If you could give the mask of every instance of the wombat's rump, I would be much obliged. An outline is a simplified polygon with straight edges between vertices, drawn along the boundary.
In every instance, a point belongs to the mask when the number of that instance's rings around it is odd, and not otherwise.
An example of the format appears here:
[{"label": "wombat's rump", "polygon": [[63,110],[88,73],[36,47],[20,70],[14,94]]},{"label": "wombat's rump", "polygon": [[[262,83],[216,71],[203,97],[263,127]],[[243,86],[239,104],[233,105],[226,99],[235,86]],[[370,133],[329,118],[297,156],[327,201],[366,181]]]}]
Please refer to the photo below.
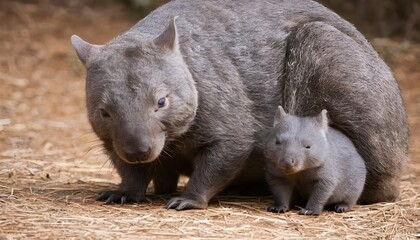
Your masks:
[{"label": "wombat's rump", "polygon": [[175,0],[157,9],[130,29],[105,45],[92,45],[75,36],[71,39],[79,57],[87,68],[86,92],[89,120],[95,132],[101,139],[122,179],[119,190],[102,192],[98,198],[107,202],[143,201],[148,184],[153,179],[157,193],[175,192],[179,174],[191,176],[182,197],[170,200],[166,207],[175,209],[204,208],[212,197],[231,183],[263,182],[263,150],[264,130],[272,126],[274,111],[278,105],[283,105],[287,111],[302,116],[315,114],[326,108],[331,114],[335,127],[347,135],[353,142],[365,161],[368,171],[366,187],[362,196],[363,202],[394,201],[399,193],[399,181],[402,167],[407,160],[407,126],[406,115],[398,87],[390,71],[362,35],[350,24],[318,3],[308,0],[263,1]]}]

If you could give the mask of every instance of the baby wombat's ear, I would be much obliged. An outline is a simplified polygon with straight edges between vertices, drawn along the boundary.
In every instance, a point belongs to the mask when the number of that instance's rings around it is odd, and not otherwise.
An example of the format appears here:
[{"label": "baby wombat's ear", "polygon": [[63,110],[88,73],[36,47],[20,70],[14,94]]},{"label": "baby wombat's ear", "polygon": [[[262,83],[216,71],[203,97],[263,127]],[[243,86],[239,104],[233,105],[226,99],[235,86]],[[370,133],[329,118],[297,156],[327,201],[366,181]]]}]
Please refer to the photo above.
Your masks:
[{"label": "baby wombat's ear", "polygon": [[163,50],[170,52],[174,51],[179,49],[178,42],[178,38],[176,24],[175,22],[178,17],[179,16],[175,16],[165,30],[153,41],[155,45]]},{"label": "baby wombat's ear", "polygon": [[278,106],[278,108],[275,115],[274,122],[274,126],[280,123],[282,118],[287,115],[288,115],[284,110],[282,107],[283,106]]},{"label": "baby wombat's ear", "polygon": [[325,109],[323,109],[320,114],[317,114],[319,115],[315,117],[317,118],[315,118],[320,127],[325,130],[328,128],[328,122],[329,122],[327,114],[327,110]]},{"label": "baby wombat's ear", "polygon": [[85,41],[78,36],[76,35],[72,35],[70,40],[73,46],[74,47],[79,58],[84,65],[87,66],[89,59],[99,53],[102,46],[103,45],[97,45],[91,44]]}]

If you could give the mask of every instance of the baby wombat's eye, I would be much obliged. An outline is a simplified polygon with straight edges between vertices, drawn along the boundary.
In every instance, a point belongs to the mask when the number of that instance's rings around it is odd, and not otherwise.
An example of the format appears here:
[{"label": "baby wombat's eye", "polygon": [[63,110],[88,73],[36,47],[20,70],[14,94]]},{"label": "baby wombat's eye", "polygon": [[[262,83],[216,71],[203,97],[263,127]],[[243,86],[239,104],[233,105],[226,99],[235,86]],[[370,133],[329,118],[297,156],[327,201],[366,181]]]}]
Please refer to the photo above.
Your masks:
[{"label": "baby wombat's eye", "polygon": [[275,143],[276,145],[280,145],[281,143],[281,141],[277,139],[276,139]]},{"label": "baby wombat's eye", "polygon": [[310,149],[312,147],[310,145],[306,145],[305,147],[306,149]]},{"label": "baby wombat's eye", "polygon": [[166,101],[166,97],[164,98],[160,98],[158,101],[158,107],[161,108],[165,106]]},{"label": "baby wombat's eye", "polygon": [[105,118],[110,118],[110,115],[105,109],[101,108],[100,110],[100,114],[102,118],[107,119]]}]

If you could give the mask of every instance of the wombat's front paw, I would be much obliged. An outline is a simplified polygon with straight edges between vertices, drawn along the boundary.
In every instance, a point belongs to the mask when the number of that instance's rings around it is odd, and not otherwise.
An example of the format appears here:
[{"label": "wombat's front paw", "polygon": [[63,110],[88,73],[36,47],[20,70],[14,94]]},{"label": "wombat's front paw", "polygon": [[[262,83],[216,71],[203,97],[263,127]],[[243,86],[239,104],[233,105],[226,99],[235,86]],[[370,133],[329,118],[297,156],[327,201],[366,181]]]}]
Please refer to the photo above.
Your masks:
[{"label": "wombat's front paw", "polygon": [[267,210],[268,212],[279,213],[284,213],[288,211],[289,209],[288,207],[283,205],[281,206],[274,204],[270,204],[267,206]]},{"label": "wombat's front paw", "polygon": [[104,204],[118,203],[122,204],[129,203],[137,203],[141,202],[145,200],[145,197],[135,193],[125,191],[117,190],[105,190],[100,193],[99,194],[96,199],[98,201],[103,201],[106,203]]},{"label": "wombat's front paw", "polygon": [[189,199],[182,197],[176,197],[171,199],[170,199],[165,206],[168,209],[184,210],[189,209],[204,209],[207,207],[207,203],[198,201],[196,200]]},{"label": "wombat's front paw", "polygon": [[336,209],[334,210],[338,213],[341,213],[346,212],[350,210],[350,206],[347,204],[343,203],[340,203],[336,204],[334,208]]},{"label": "wombat's front paw", "polygon": [[320,213],[320,211],[316,211],[307,209],[302,209],[297,213],[300,215],[319,215]]}]

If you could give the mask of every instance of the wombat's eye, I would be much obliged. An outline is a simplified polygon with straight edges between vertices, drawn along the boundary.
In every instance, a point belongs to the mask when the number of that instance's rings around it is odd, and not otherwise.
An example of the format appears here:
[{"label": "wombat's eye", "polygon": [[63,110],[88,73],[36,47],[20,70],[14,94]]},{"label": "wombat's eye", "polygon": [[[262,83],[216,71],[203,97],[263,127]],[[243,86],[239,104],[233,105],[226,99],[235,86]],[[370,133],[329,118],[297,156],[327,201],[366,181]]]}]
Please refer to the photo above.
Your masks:
[{"label": "wombat's eye", "polygon": [[275,142],[276,145],[280,145],[281,144],[280,140],[277,139]]},{"label": "wombat's eye", "polygon": [[110,116],[110,115],[106,110],[101,108],[100,110],[100,114],[102,118],[109,118]]},{"label": "wombat's eye", "polygon": [[307,149],[310,149],[312,147],[308,145],[304,147]]},{"label": "wombat's eye", "polygon": [[163,98],[160,98],[158,101],[158,107],[161,108],[165,106],[166,98],[167,97]]}]

